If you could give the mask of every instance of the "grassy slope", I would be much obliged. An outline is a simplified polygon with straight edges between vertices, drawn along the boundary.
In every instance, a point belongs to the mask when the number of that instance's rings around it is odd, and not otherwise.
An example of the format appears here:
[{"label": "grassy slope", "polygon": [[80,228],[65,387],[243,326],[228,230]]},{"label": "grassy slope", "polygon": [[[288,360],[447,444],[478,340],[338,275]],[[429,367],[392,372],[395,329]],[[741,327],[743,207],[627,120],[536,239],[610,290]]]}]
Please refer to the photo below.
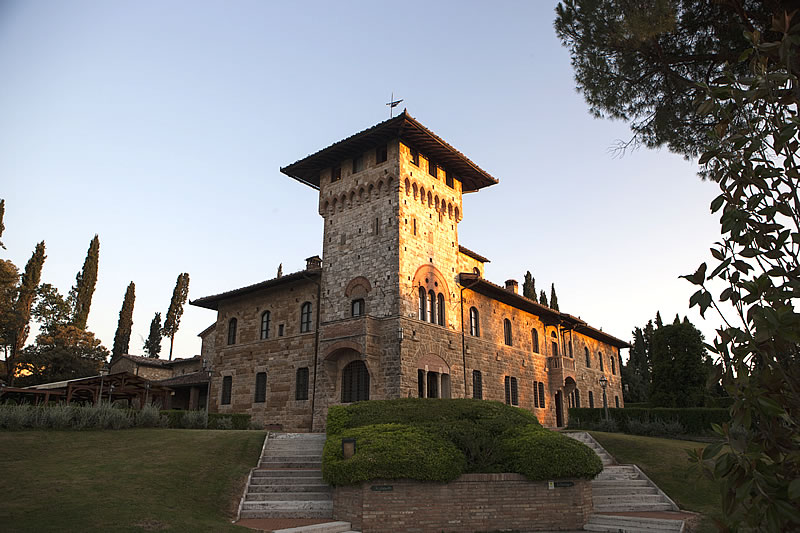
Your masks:
[{"label": "grassy slope", "polygon": [[683,509],[702,513],[705,518],[700,525],[700,531],[715,531],[709,517],[721,518],[721,500],[719,488],[714,482],[704,477],[697,471],[691,470],[686,450],[704,447],[705,444],[696,442],[591,431],[591,433],[599,443],[621,463],[635,463],[665,492]]},{"label": "grassy slope", "polygon": [[3,488],[3,502],[0,506],[0,529],[7,532],[85,531],[246,531],[230,524],[231,501],[238,496],[243,480],[250,468],[256,464],[265,434],[259,431],[228,431],[134,429],[117,431],[46,431],[0,432],[0,476]]}]

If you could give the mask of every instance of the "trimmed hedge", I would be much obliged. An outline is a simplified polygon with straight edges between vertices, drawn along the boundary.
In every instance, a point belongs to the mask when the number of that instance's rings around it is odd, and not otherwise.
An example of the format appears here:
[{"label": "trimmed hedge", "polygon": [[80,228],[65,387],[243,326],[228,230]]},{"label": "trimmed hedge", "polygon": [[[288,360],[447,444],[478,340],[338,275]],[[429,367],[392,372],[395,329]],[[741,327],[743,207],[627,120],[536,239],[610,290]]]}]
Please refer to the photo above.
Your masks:
[{"label": "trimmed hedge", "polygon": [[[251,415],[239,413],[226,414],[216,413],[209,413],[207,420],[207,429],[226,429],[245,430],[250,429]],[[167,428],[187,428],[194,429],[200,427],[192,417],[200,413],[205,414],[205,411],[165,410],[161,410],[160,413],[168,418]]]},{"label": "trimmed hedge", "polygon": [[[323,477],[331,485],[349,485],[372,479],[415,479],[425,481],[450,481],[456,478],[464,471],[465,456],[449,441],[417,427],[401,424],[378,424],[348,429],[337,435],[335,439],[327,438],[323,454]],[[341,438],[355,438],[357,442],[356,454],[349,460],[343,459],[341,442]]]},{"label": "trimmed hedge", "polygon": [[[679,422],[687,434],[698,435],[712,434],[711,423],[722,424],[730,421],[730,414],[728,409],[718,408],[635,408],[627,407],[623,409],[609,408],[609,417],[614,421],[621,432],[629,432],[629,419],[644,423],[651,422],[658,420],[665,422]],[[600,423],[604,416],[604,410],[600,408],[569,408],[570,429],[583,429]]]},{"label": "trimmed hedge", "polygon": [[[449,481],[464,473],[479,473],[518,472],[533,480],[541,480],[568,477],[593,477],[603,468],[598,457],[587,447],[562,435],[542,428],[535,416],[531,412],[497,402],[468,399],[412,399],[361,402],[345,406],[330,406],[328,414],[327,430],[328,436],[323,457],[323,477],[333,485],[351,484],[372,479],[391,479],[402,478],[426,481]],[[341,455],[341,438],[352,437],[357,438],[357,451],[353,458],[345,461]]]}]

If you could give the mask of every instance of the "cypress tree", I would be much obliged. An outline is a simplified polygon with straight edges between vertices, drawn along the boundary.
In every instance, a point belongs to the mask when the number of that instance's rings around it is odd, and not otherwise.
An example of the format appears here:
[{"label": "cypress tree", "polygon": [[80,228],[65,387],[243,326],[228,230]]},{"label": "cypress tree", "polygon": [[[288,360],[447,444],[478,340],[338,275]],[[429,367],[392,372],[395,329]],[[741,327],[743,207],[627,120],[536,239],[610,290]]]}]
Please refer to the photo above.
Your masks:
[{"label": "cypress tree", "polygon": [[662,317],[661,319],[660,311],[657,311],[655,322],[655,325],[656,329],[657,329],[663,326]]},{"label": "cypress tree", "polygon": [[41,271],[46,258],[44,240],[36,245],[35,249],[25,268],[18,291],[17,299],[14,306],[14,322],[13,333],[14,337],[11,344],[11,356],[6,361],[6,368],[8,375],[8,383],[13,384],[17,357],[25,343],[30,330],[29,324],[32,306],[41,277]]},{"label": "cypress tree", "polygon": [[544,290],[540,290],[539,302],[540,304],[549,307],[547,298],[546,294]]},{"label": "cypress tree", "polygon": [[557,311],[559,310],[558,301],[556,293],[554,286],[554,284],[551,284],[551,288],[550,305],[551,308]]},{"label": "cypress tree", "polygon": [[135,296],[135,285],[132,280],[127,288],[119,315],[118,326],[115,335],[112,353],[112,360],[119,356],[128,353],[133,320],[133,315]]},{"label": "cypress tree", "polygon": [[70,291],[69,300],[72,306],[73,311],[72,324],[81,329],[86,329],[91,302],[97,280],[99,256],[99,238],[96,234],[90,243],[82,270],[77,275],[75,284]]},{"label": "cypress tree", "polygon": [[[0,236],[1,238],[5,228],[3,220],[4,216],[4,207],[5,201],[4,199],[0,199]],[[0,242],[0,248],[6,249],[6,248],[2,242],[1,240]]]},{"label": "cypress tree", "polygon": [[536,301],[537,296],[535,285],[535,278],[533,278],[531,272],[527,271],[524,277],[523,290],[523,296],[530,299]]},{"label": "cypress tree", "polygon": [[181,316],[183,312],[183,306],[187,299],[189,287],[189,273],[183,273],[178,276],[170,305],[164,321],[164,325],[162,329],[163,336],[170,338],[170,345],[169,360],[172,359],[174,341],[174,337],[178,330]]},{"label": "cypress tree", "polygon": [[161,341],[162,337],[161,330],[161,312],[156,312],[151,322],[149,335],[143,347],[145,353],[151,358],[158,358],[161,348]]},{"label": "cypress tree", "polygon": [[278,278],[282,277],[283,273],[282,268],[282,263],[280,263],[278,267],[276,277]]}]

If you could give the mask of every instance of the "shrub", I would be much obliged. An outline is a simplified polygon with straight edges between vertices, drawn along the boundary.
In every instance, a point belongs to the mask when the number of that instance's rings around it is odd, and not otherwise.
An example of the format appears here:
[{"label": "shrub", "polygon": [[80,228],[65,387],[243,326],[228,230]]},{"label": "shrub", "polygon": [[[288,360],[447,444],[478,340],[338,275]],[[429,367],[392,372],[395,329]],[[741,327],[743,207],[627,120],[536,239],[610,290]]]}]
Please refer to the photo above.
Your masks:
[{"label": "shrub", "polygon": [[203,429],[207,427],[208,422],[208,418],[205,411],[185,411],[180,420],[180,425],[179,427],[187,429]]},{"label": "shrub", "polygon": [[216,420],[213,429],[225,430],[229,430],[233,429],[233,425],[232,421],[230,417],[221,417]]},{"label": "shrub", "polygon": [[[464,455],[454,445],[443,438],[409,425],[401,424],[378,424],[347,429],[340,433],[329,436],[325,444],[323,455],[323,478],[332,485],[349,485],[373,479],[413,479],[425,481],[449,481],[455,479],[463,472],[465,461]],[[345,460],[342,455],[341,438],[357,438],[357,452],[351,459]]]},{"label": "shrub", "polygon": [[[730,414],[728,409],[716,408],[633,408],[628,407],[621,409],[609,409],[609,416],[622,432],[631,432],[629,428],[629,422],[633,420],[646,423],[659,419],[678,423],[683,429],[685,434],[694,435],[705,435],[714,433],[711,427],[713,423],[721,425],[730,421]],[[598,425],[604,417],[604,410],[595,408],[569,408],[570,428],[577,429],[599,429]]]},{"label": "shrub", "polygon": [[161,424],[161,416],[158,408],[152,405],[147,405],[135,414],[135,423],[136,427],[159,427]]},{"label": "shrub", "polygon": [[[208,427],[211,429],[226,429],[245,430],[250,429],[251,423],[251,415],[247,414],[237,413],[230,414],[210,413],[208,416]],[[220,427],[218,421],[223,420],[226,421],[221,423],[226,427]]]},{"label": "shrub", "polygon": [[537,481],[571,477],[592,479],[604,469],[601,460],[590,448],[575,440],[555,432],[531,426],[526,426],[512,431],[502,440],[505,457],[504,463],[506,470],[523,474],[529,479]]}]

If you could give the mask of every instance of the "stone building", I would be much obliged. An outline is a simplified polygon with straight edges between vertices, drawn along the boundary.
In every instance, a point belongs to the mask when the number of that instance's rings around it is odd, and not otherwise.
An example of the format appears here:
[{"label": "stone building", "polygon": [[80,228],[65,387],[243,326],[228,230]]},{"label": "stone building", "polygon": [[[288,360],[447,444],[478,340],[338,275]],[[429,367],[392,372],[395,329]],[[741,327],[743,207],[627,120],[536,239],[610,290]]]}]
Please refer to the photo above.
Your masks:
[{"label": "stone building", "polygon": [[603,407],[600,378],[606,376],[609,405],[623,407],[618,353],[628,343],[592,327],[573,315],[556,311],[520,295],[514,279],[500,286],[483,278],[487,259],[459,244],[458,225],[465,215],[461,195],[496,184],[497,180],[405,112],[280,169],[283,173],[319,191],[318,213],[324,218],[323,257],[309,257],[305,270],[190,302],[217,312],[216,323],[202,333],[204,355],[209,354],[213,369],[210,397],[211,411],[251,413],[254,421],[292,431],[323,431],[328,406],[344,402],[405,397],[476,398],[501,401],[533,411],[545,426],[565,426],[568,406]]},{"label": "stone building", "polygon": [[[124,354],[112,360],[109,364],[109,374],[115,374],[125,372],[144,378],[156,385],[170,387],[170,393],[162,407],[168,409],[201,409],[206,407],[209,378],[205,368],[207,359],[206,354],[183,359],[168,360]],[[208,329],[200,334],[201,338],[210,330]],[[213,340],[207,344],[213,347]]]}]

